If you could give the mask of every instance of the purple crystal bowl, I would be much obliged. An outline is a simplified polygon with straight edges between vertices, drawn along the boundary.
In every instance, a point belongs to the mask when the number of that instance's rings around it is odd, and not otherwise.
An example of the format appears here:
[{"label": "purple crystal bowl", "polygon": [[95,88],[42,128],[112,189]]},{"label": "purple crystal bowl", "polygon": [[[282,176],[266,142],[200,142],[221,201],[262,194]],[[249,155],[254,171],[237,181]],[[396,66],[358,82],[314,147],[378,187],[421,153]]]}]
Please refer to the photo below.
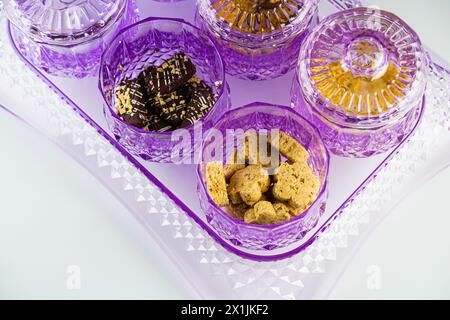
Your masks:
[{"label": "purple crystal bowl", "polygon": [[[168,163],[181,161],[173,158],[173,151],[180,149],[180,136],[187,137],[182,148],[185,154],[181,155],[182,161],[192,163],[192,157],[199,148],[202,140],[196,137],[198,131],[207,130],[215,119],[228,110],[229,106],[229,90],[225,80],[225,75],[223,63],[221,56],[215,45],[204,32],[192,25],[180,19],[161,18],[151,17],[131,25],[120,31],[118,35],[110,42],[101,59],[99,82],[99,87],[104,100],[104,113],[110,129],[118,142],[133,154],[152,162]],[[116,114],[115,105],[114,89],[123,79],[132,79],[138,76],[146,66],[159,65],[174,54],[183,51],[192,61],[196,65],[197,71],[196,75],[208,84],[213,90],[217,96],[217,101],[210,111],[202,118],[194,124],[175,131],[165,132],[151,132],[129,125]]]},{"label": "purple crystal bowl", "polygon": [[[219,121],[214,124],[214,129],[206,133],[202,148],[202,161],[197,167],[198,183],[198,193],[202,209],[208,221],[223,239],[237,246],[243,247],[254,250],[272,250],[284,247],[303,238],[305,234],[315,226],[326,208],[329,159],[328,152],[316,128],[308,121],[288,107],[261,102],[256,102],[227,112]],[[258,225],[243,222],[233,217],[215,204],[209,195],[206,186],[205,171],[208,155],[208,150],[232,150],[238,135],[252,129],[269,132],[273,129],[277,129],[290,135],[299,141],[310,153],[309,164],[319,179],[321,185],[318,197],[304,213],[286,222],[274,225]],[[228,155],[224,151],[222,159],[224,163]],[[227,140],[216,139],[218,133]]]},{"label": "purple crystal bowl", "polygon": [[106,46],[121,28],[138,20],[138,10],[133,0],[117,0],[108,2],[96,0],[75,0],[71,1],[55,0],[51,1],[46,0],[40,1],[25,0],[19,2],[11,0],[6,3],[6,10],[12,25],[11,31],[18,48],[23,55],[36,66],[50,74],[58,76],[82,78],[96,75],[101,55]]},{"label": "purple crystal bowl", "polygon": [[297,74],[292,85],[291,100],[294,109],[315,125],[319,130],[328,149],[336,155],[348,157],[367,157],[388,151],[399,144],[413,129],[421,114],[426,86],[427,56],[417,35],[408,25],[397,16],[382,10],[361,7],[338,12],[325,18],[308,36],[303,43],[298,61]]},{"label": "purple crystal bowl", "polygon": [[[247,33],[233,29],[225,20],[216,16],[220,0],[197,0],[196,24],[212,35],[223,56],[227,73],[242,79],[255,80],[265,80],[278,77],[293,69],[297,61],[301,43],[312,26],[318,22],[318,0],[304,0],[280,1],[285,9],[294,3],[301,6],[296,16],[289,23],[284,25],[278,30],[273,30],[267,33]],[[221,2],[224,8],[233,1],[226,0]]]}]

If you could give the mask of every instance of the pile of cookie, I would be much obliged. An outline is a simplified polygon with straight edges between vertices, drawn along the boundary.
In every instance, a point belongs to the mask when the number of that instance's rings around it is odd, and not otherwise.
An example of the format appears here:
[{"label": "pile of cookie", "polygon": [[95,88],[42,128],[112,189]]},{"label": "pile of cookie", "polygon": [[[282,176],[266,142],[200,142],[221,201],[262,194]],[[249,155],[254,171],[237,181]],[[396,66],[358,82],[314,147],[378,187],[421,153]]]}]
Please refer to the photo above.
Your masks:
[{"label": "pile of cookie", "polygon": [[152,132],[165,132],[185,127],[194,123],[204,116],[216,102],[217,97],[210,86],[196,76],[196,67],[186,54],[178,52],[158,66],[150,66],[146,68],[134,79],[125,79],[115,89],[117,113],[124,121],[133,126]]},{"label": "pile of cookie", "polygon": [[[284,132],[279,131],[279,137],[275,143],[268,138],[268,150],[276,150],[279,158],[273,157],[269,154],[267,158],[272,159],[268,162],[263,164],[259,148],[254,149],[249,147],[250,135],[255,135],[257,140],[262,136],[250,130],[251,134],[245,137],[243,145],[240,149],[235,149],[233,154],[227,160],[225,165],[219,161],[214,161],[206,163],[206,182],[208,193],[215,204],[237,219],[248,223],[264,225],[272,225],[287,221],[302,214],[317,198],[320,187],[320,182],[308,163],[309,153],[299,142]],[[236,159],[244,159],[243,163]]]}]

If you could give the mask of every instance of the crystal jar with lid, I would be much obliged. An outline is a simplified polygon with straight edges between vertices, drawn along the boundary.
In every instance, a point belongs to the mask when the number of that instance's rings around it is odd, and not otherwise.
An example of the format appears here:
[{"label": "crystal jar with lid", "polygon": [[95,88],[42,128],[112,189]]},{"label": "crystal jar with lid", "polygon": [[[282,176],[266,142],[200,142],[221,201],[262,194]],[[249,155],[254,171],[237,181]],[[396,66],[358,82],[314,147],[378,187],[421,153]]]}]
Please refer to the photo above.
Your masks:
[{"label": "crystal jar with lid", "polygon": [[355,8],[336,13],[324,19],[311,33],[305,41],[299,56],[297,73],[292,90],[292,103],[294,108],[317,126],[329,150],[338,155],[352,157],[365,157],[385,152],[396,146],[411,133],[419,118],[422,110],[426,81],[427,56],[417,35],[405,22],[395,15],[385,11],[367,8]]}]

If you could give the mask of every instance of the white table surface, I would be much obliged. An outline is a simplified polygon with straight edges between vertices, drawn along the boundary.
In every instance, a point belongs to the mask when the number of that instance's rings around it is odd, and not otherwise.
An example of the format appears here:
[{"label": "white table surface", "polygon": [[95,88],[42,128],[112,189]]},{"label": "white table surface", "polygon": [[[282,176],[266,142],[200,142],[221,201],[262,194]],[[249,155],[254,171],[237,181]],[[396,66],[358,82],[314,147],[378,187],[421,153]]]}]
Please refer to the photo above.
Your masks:
[{"label": "white table surface", "polygon": [[[166,266],[152,255],[149,236],[118,201],[85,170],[53,144],[7,113],[0,110],[0,144],[2,148],[0,162],[0,299],[19,298],[124,298],[175,299],[190,298],[189,293],[171,278]],[[335,299],[450,298],[450,234],[448,230],[450,223],[450,206],[448,198],[450,187],[450,169],[447,169],[405,199],[377,228],[357,253],[330,296]],[[431,0],[426,2],[417,0],[377,0],[381,8],[390,10],[401,16],[415,28],[425,43],[446,60],[450,62],[450,45],[448,33],[450,29],[450,0]],[[81,280],[79,288],[71,282],[79,270]]]}]

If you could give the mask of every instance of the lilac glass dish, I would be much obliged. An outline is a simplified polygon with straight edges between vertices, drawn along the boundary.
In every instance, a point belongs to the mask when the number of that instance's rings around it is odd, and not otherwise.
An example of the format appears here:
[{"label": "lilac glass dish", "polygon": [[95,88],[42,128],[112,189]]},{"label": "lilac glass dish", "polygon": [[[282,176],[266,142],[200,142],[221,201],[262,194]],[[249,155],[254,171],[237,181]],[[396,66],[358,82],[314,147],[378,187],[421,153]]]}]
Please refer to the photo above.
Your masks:
[{"label": "lilac glass dish", "polygon": [[153,162],[172,162],[172,152],[180,143],[172,134],[177,131],[159,132],[152,132],[135,127],[126,123],[116,113],[114,88],[123,80],[136,78],[147,66],[158,66],[177,52],[184,52],[196,66],[197,71],[196,75],[209,85],[217,96],[216,102],[209,112],[202,118],[192,125],[183,128],[184,132],[188,134],[190,139],[191,152],[184,156],[185,160],[193,155],[200,145],[199,139],[194,139],[194,133],[198,130],[205,130],[212,125],[210,124],[229,108],[229,94],[225,79],[224,67],[221,56],[214,44],[204,32],[181,19],[157,18],[148,18],[123,29],[110,43],[103,55],[101,60],[99,86],[104,102],[104,113],[110,129],[120,144],[133,154]]},{"label": "lilac glass dish", "polygon": [[317,126],[327,147],[335,154],[348,157],[366,157],[388,151],[399,144],[413,129],[420,115],[423,104],[426,81],[425,71],[427,66],[427,58],[417,34],[403,21],[394,15],[385,11],[360,7],[336,13],[324,19],[312,32],[305,41],[300,53],[297,73],[292,90],[292,104],[297,111]]},{"label": "lilac glass dish", "polygon": [[[306,34],[312,25],[317,22],[318,0],[282,0],[275,2],[276,6],[266,0],[197,0],[197,24],[212,34],[219,47],[224,58],[227,73],[243,79],[256,80],[263,80],[275,78],[288,72],[294,67],[298,57],[300,45]],[[264,14],[248,12],[257,6],[269,6],[271,9],[263,9]],[[245,31],[234,27],[245,25]]]},{"label": "lilac glass dish", "polygon": [[[327,188],[329,192],[326,210],[315,227],[299,241],[278,250],[253,250],[235,246],[223,240],[207,222],[198,202],[197,191],[191,182],[196,180],[196,166],[161,165],[144,161],[129,154],[110,134],[98,103],[102,98],[95,78],[71,79],[52,77],[33,66],[14,45],[14,34],[10,37],[0,8],[0,55],[3,59],[0,92],[0,104],[39,133],[55,142],[61,149],[90,172],[126,208],[128,213],[139,221],[149,234],[149,238],[143,240],[150,250],[165,267],[168,275],[182,287],[187,286],[192,297],[226,299],[298,299],[325,298],[363,241],[402,198],[448,165],[449,153],[449,94],[450,72],[436,63],[431,63],[427,72],[428,80],[426,105],[416,130],[389,154],[361,159],[331,157]],[[244,83],[235,78],[229,79],[235,105],[245,105],[251,97],[275,103],[283,102],[289,95],[289,77],[282,77],[271,81]],[[173,15],[190,21],[194,15],[194,3],[183,2],[169,6],[146,0],[137,0],[142,17]],[[353,0],[334,0],[320,2],[320,13],[326,15],[358,2]],[[433,60],[445,64],[438,56],[432,54]]]},{"label": "lilac glass dish", "polygon": [[[259,225],[246,223],[235,218],[216,205],[210,197],[207,191],[205,176],[206,163],[210,161],[206,152],[203,152],[203,158],[197,169],[198,183],[198,192],[202,209],[208,221],[221,237],[237,246],[255,250],[272,250],[287,246],[300,239],[316,225],[326,206],[329,160],[329,155],[316,128],[306,120],[288,107],[261,102],[256,102],[232,110],[225,114],[214,126],[227,140],[225,144],[214,138],[217,131],[212,131],[206,134],[202,147],[203,151],[207,148],[216,150],[231,149],[226,146],[229,142],[237,140],[240,129],[244,131],[252,129],[269,131],[273,129],[278,129],[290,135],[302,144],[310,154],[308,163],[318,178],[321,185],[318,196],[309,208],[300,215],[286,222],[274,225]],[[227,154],[223,152],[223,163],[227,158]]]},{"label": "lilac glass dish", "polygon": [[90,0],[43,0],[39,1],[27,0],[18,1],[6,0],[5,7],[8,17],[13,24],[13,31],[20,50],[32,63],[48,73],[54,75],[80,78],[95,75],[98,68],[101,54],[107,44],[119,29],[137,20],[138,15],[134,0],[114,0],[110,1]]}]

